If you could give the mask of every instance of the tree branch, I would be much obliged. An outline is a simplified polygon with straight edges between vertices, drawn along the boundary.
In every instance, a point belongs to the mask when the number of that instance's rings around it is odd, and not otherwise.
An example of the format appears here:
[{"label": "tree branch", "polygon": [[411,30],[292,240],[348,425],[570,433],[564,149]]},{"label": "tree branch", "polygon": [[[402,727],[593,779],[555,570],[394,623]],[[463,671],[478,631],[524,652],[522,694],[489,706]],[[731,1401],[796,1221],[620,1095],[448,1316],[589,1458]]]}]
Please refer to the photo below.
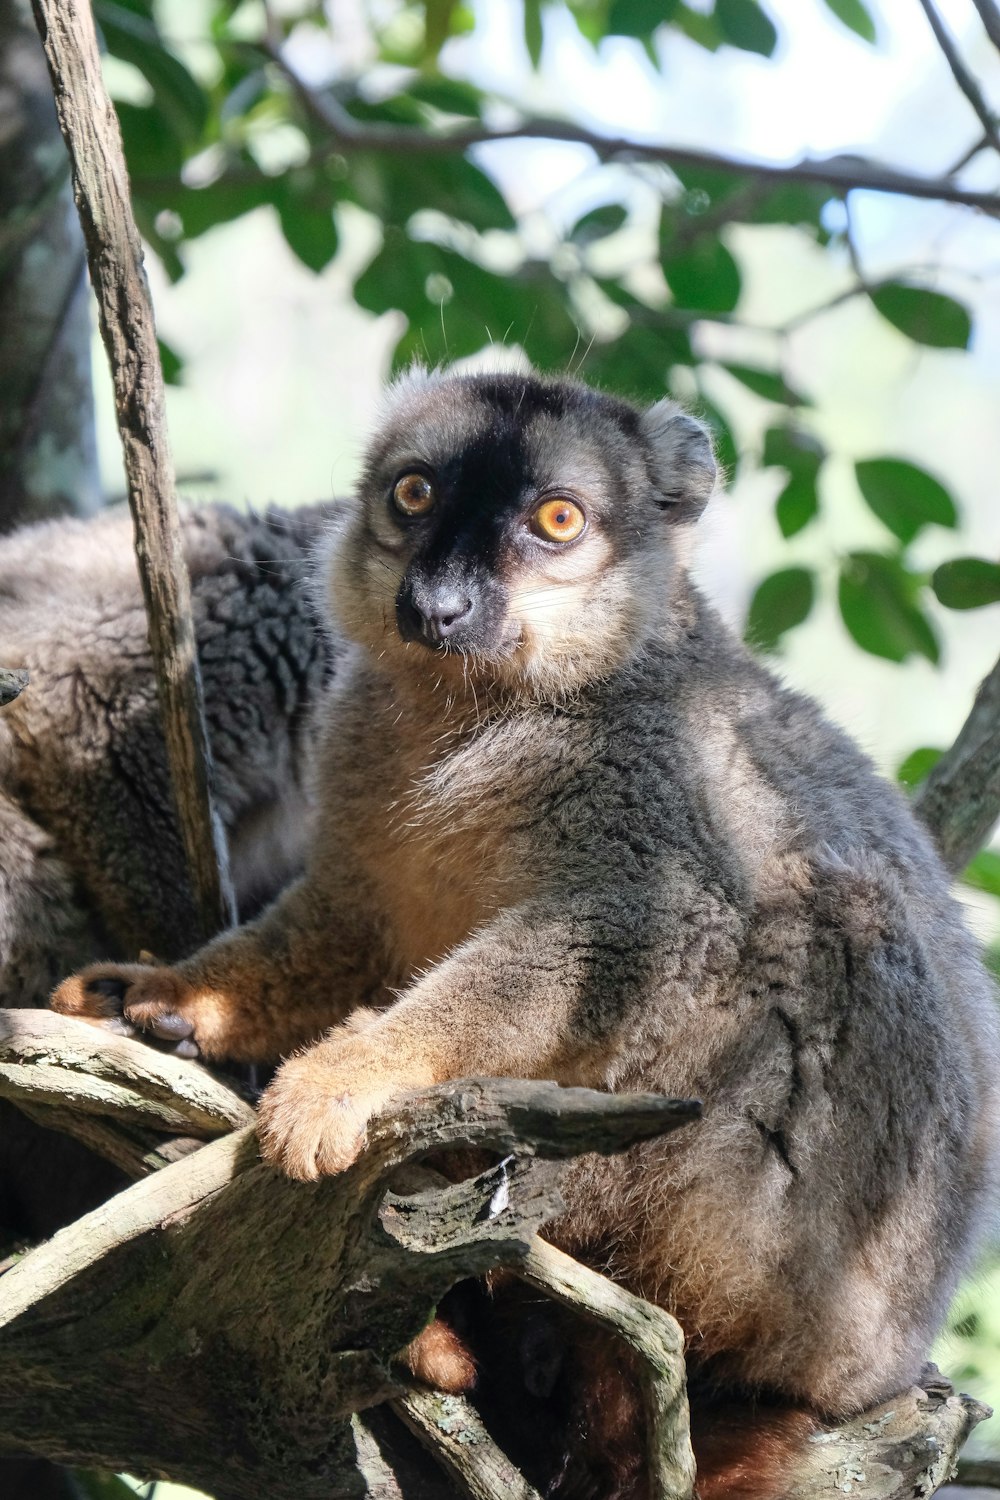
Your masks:
[{"label": "tree branch", "polygon": [[464,153],[472,147],[500,141],[528,139],[552,140],[588,146],[603,161],[655,162],[724,172],[770,182],[801,181],[826,185],[841,193],[861,189],[956,203],[978,208],[993,216],[1000,216],[1000,194],[964,188],[947,178],[926,178],[846,153],[823,159],[803,158],[796,162],[777,164],[681,146],[646,143],[622,137],[606,136],[568,121],[542,117],[528,119],[516,126],[499,130],[473,125],[439,133],[379,122],[361,124],[352,117],[330,93],[315,90],[300,77],[278,45],[265,39],[262,49],[286,77],[305,110],[329,139],[329,147],[318,156],[364,152],[429,155]]},{"label": "tree branch", "polygon": [[415,1390],[393,1402],[393,1410],[426,1447],[434,1459],[472,1500],[541,1500],[540,1496],[490,1438],[476,1409],[463,1398],[426,1390]]},{"label": "tree branch", "polygon": [[[227,1085],[202,1068],[134,1041],[44,1010],[0,1010],[0,1094],[41,1125],[72,1136],[137,1179],[191,1149],[199,1140],[210,1139],[254,1122],[254,1110]],[[164,1133],[180,1137],[180,1141],[163,1141]]]},{"label": "tree branch", "polygon": [[1000,50],[1000,8],[995,4],[995,0],[973,0],[974,5],[981,19],[988,36],[995,46]]},{"label": "tree branch", "polygon": [[1000,814],[1000,659],[978,688],[973,707],[955,742],[933,768],[914,800],[915,809],[932,833],[948,868],[954,873],[960,873],[985,842]]},{"label": "tree branch", "polygon": [[141,245],[131,209],[121,136],[114,110],[104,87],[92,15],[87,0],[31,0],[52,80],[60,128],[66,143],[102,333],[111,368],[141,578],[180,830],[189,864],[202,931],[191,933],[192,947],[234,921],[234,904],[226,870],[226,850],[211,804],[209,756],[190,603],[190,586],[183,558],[166,427],[163,382]]},{"label": "tree branch", "polygon": [[537,1237],[523,1261],[515,1267],[516,1274],[558,1301],[618,1334],[637,1356],[647,1412],[650,1477],[654,1500],[688,1500],[694,1491],[695,1467],[689,1433],[689,1416],[685,1380],[683,1331],[672,1315],[628,1292]]},{"label": "tree branch", "polygon": [[23,669],[10,669],[0,668],[0,708],[13,700],[24,690],[28,683],[28,673]]},{"label": "tree branch", "polygon": [[997,119],[987,102],[977,81],[966,65],[951,35],[942,20],[932,0],[918,0],[956,83],[970,104],[982,124],[986,138],[996,151],[1000,154],[1000,135],[997,130]]},{"label": "tree branch", "polygon": [[[346,1500],[358,1490],[357,1460],[350,1414],[406,1392],[407,1377],[395,1360],[454,1281],[524,1260],[542,1223],[562,1209],[555,1162],[589,1150],[614,1152],[692,1121],[697,1109],[656,1096],[619,1096],[511,1080],[466,1080],[413,1094],[371,1124],[367,1150],[348,1172],[312,1185],[291,1182],[259,1164],[252,1131],[238,1131],[136,1184],[16,1262],[3,1276],[0,1304],[0,1449],[39,1452],[59,1460],[171,1476],[230,1500],[264,1492],[274,1500]],[[427,1174],[412,1169],[428,1152],[452,1146],[484,1147],[514,1159],[465,1182],[427,1185]],[[218,1433],[226,1433],[227,1463],[219,1463]],[[108,1389],[127,1393],[127,1399],[108,1400]],[[41,1399],[56,1383],[60,1400]]]}]

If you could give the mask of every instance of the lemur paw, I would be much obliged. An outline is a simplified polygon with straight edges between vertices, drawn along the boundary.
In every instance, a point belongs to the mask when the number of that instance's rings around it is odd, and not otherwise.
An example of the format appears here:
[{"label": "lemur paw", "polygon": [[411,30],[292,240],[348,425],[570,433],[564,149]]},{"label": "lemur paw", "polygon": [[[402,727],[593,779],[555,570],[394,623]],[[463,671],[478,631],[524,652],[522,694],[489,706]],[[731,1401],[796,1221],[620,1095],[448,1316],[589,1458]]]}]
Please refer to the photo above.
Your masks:
[{"label": "lemur paw", "polygon": [[99,1025],[116,1034],[130,1036],[140,1033],[144,1038],[167,1045],[166,1049],[181,1057],[192,1058],[199,1056],[194,1021],[182,1012],[192,993],[190,985],[174,970],[167,967],[120,964],[101,964],[90,966],[64,980],[53,993],[49,1004],[53,1010]]},{"label": "lemur paw", "polygon": [[292,1178],[307,1180],[341,1172],[354,1162],[365,1145],[368,1120],[390,1099],[394,1090],[388,1088],[366,1089],[357,1072],[346,1066],[336,1067],[312,1055],[321,1049],[315,1048],[284,1063],[260,1101],[258,1130],[262,1157]]}]

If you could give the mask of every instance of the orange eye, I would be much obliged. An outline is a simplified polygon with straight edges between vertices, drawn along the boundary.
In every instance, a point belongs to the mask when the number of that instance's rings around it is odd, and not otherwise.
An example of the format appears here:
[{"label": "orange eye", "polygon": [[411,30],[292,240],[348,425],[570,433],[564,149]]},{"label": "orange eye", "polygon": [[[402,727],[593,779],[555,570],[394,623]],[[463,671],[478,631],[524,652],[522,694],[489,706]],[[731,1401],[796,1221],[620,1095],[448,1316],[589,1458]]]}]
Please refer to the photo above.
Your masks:
[{"label": "orange eye", "polygon": [[405,515],[413,517],[422,516],[428,513],[434,505],[436,497],[432,484],[422,473],[410,473],[399,479],[395,485],[393,492],[393,502],[397,509]]},{"label": "orange eye", "polygon": [[545,501],[537,507],[531,518],[532,529],[541,537],[549,541],[570,542],[578,538],[586,527],[586,518],[581,508],[567,497],[557,497]]}]

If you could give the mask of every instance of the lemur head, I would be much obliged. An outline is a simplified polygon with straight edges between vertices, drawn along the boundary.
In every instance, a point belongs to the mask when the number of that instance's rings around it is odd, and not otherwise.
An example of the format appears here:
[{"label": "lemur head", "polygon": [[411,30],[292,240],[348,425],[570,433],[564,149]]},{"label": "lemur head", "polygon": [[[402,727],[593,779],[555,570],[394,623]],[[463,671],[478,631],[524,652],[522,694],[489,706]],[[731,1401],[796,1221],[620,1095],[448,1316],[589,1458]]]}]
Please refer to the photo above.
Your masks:
[{"label": "lemur head", "polygon": [[567,379],[545,379],[533,373],[449,374],[417,370],[390,388],[384,422],[367,453],[358,495],[333,545],[331,580],[332,607],[348,634],[365,644],[391,669],[433,666],[448,676],[474,675],[532,693],[560,692],[603,676],[630,657],[664,620],[677,575],[681,536],[702,511],[713,488],[717,471],[706,430],[669,399],[644,411]]}]

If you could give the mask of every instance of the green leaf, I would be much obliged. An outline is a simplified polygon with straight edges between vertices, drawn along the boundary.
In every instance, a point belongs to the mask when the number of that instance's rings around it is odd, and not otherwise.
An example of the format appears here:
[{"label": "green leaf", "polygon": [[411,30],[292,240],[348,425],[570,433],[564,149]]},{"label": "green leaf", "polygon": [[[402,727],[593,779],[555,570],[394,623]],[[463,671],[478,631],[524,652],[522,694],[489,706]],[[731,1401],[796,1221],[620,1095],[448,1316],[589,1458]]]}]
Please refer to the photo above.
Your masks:
[{"label": "green leaf", "polygon": [[[235,183],[222,180],[202,188],[191,188],[179,183],[175,185],[157,184],[155,209],[169,209],[178,214],[182,222],[185,238],[195,238],[217,225],[229,222],[263,205],[274,204],[279,192],[280,180],[260,174],[258,179]],[[135,180],[136,197],[143,198],[144,192],[141,177]]]},{"label": "green leaf", "polygon": [[931,347],[966,349],[971,338],[971,317],[964,305],[941,293],[899,282],[889,282],[870,292],[871,300],[880,314],[895,327],[915,342]]},{"label": "green leaf", "polygon": [[595,208],[583,215],[573,226],[568,237],[572,242],[582,247],[590,244],[596,240],[606,237],[620,229],[627,221],[627,210],[621,203],[608,203]]},{"label": "green leaf", "polygon": [[607,34],[628,36],[643,39],[650,37],[657,27],[669,21],[673,16],[677,8],[676,0],[612,0],[605,29]]},{"label": "green leaf", "polygon": [[721,366],[754,393],[772,402],[794,406],[798,406],[811,404],[808,398],[793,389],[779,372],[770,371],[738,363],[727,363]]},{"label": "green leaf", "polygon": [[776,517],[783,537],[787,539],[802,530],[819,513],[819,499],[815,473],[800,472],[793,474],[775,502]]},{"label": "green leaf", "polygon": [[755,592],[750,605],[744,636],[747,641],[761,650],[772,651],[786,632],[806,619],[814,605],[815,585],[812,571],[799,567],[792,567],[776,572],[763,580]]},{"label": "green leaf", "polygon": [[846,26],[865,40],[874,44],[877,38],[876,30],[873,18],[861,0],[825,0],[828,9]]},{"label": "green leaf", "polygon": [[543,29],[541,9],[541,0],[523,0],[523,22],[525,43],[533,69],[537,70],[541,60],[543,44]]},{"label": "green leaf", "polygon": [[778,34],[773,22],[756,0],[716,0],[715,13],[725,41],[738,48],[768,57],[772,55],[777,44]]},{"label": "green leaf", "polygon": [[[740,195],[753,185],[752,180],[737,174],[695,164],[671,164],[670,170],[687,193],[712,204]],[[661,227],[661,234],[667,234],[665,225]]]},{"label": "green leaf", "polygon": [[955,528],[958,522],[957,510],[953,499],[941,483],[926,471],[907,461],[889,458],[877,458],[856,463],[855,472],[859,488],[870,509],[904,544],[908,544],[926,524]]},{"label": "green leaf", "polygon": [[182,143],[156,105],[142,106],[121,102],[115,105],[121,129],[126,158],[130,175],[168,177],[179,175],[185,155]]},{"label": "green leaf", "polygon": [[167,385],[178,386],[182,384],[183,362],[181,358],[171,346],[161,338],[157,340],[164,381]]},{"label": "green leaf", "polygon": [[911,752],[902,762],[897,769],[896,776],[900,784],[908,788],[916,787],[925,779],[943,755],[943,750],[933,747],[919,747]]},{"label": "green leaf", "polygon": [[333,198],[328,184],[311,172],[296,170],[283,175],[279,182],[275,202],[284,238],[298,259],[317,274],[331,262],[338,248],[338,235],[333,216]]},{"label": "green leaf", "polygon": [[820,229],[822,211],[835,193],[826,185],[791,182],[780,182],[762,197],[752,197],[748,207],[739,211],[735,216],[738,220],[756,224],[776,224],[807,225],[816,230]]},{"label": "green leaf", "polygon": [[661,398],[667,385],[670,360],[667,341],[660,338],[657,330],[636,328],[627,331],[617,339],[592,346],[585,362],[583,371],[589,383],[596,384],[633,399],[652,402]]},{"label": "green leaf", "polygon": [[722,313],[731,312],[737,305],[741,289],[741,277],[736,261],[722,242],[716,237],[703,236],[680,255],[671,256],[668,249],[664,255],[663,271],[677,306],[695,311]]},{"label": "green leaf", "polygon": [[409,97],[442,113],[471,118],[480,118],[482,110],[482,92],[466,81],[442,76],[420,78],[411,83],[406,91]]},{"label": "green leaf", "polygon": [[76,1469],[71,1471],[74,1487],[79,1489],[86,1500],[136,1500],[136,1492],[118,1476],[114,1474]]},{"label": "green leaf", "polygon": [[848,630],[857,644],[870,653],[899,663],[914,654],[921,654],[935,664],[939,658],[939,644],[930,622],[919,607],[920,580],[895,557],[871,552],[854,552],[842,564],[838,593],[841,615]]},{"label": "green leaf", "polygon": [[125,5],[109,0],[97,0],[94,12],[110,52],[139,69],[152,89],[155,103],[162,116],[169,121],[172,131],[190,144],[199,140],[208,118],[209,98],[190,72],[164,45],[154,21]]},{"label": "green leaf", "polygon": [[[481,230],[515,228],[514,219],[503,195],[485,172],[463,156],[386,156],[357,158],[353,178],[362,205],[385,221],[403,224],[416,212],[429,207]],[[363,163],[363,175],[357,168]]]},{"label": "green leaf", "polygon": [[[543,368],[565,368],[579,340],[579,332],[567,309],[567,289],[555,279],[542,276],[528,288],[475,264],[456,252],[434,244],[409,240],[399,227],[387,226],[382,249],[355,283],[354,294],[357,304],[377,314],[394,307],[406,313],[409,325],[394,353],[395,369],[417,356],[432,364],[477,352],[495,339],[524,344],[534,363]],[[441,297],[443,287],[451,287],[451,296]]]},{"label": "green leaf", "polygon": [[682,0],[678,0],[673,17],[675,26],[690,39],[707,50],[714,52],[722,45],[724,39],[717,15],[693,9]]},{"label": "green leaf", "polygon": [[810,434],[795,426],[786,425],[770,427],[765,435],[761,462],[763,466],[777,466],[786,468],[790,473],[801,473],[816,476],[826,455],[826,450],[820,442]]},{"label": "green leaf", "polygon": [[1000,898],[1000,851],[986,849],[977,854],[963,872],[961,879],[967,885]]},{"label": "green leaf", "polygon": [[943,605],[956,610],[974,609],[1000,601],[1000,565],[984,559],[965,556],[943,564],[936,569],[931,580],[935,594]]}]

